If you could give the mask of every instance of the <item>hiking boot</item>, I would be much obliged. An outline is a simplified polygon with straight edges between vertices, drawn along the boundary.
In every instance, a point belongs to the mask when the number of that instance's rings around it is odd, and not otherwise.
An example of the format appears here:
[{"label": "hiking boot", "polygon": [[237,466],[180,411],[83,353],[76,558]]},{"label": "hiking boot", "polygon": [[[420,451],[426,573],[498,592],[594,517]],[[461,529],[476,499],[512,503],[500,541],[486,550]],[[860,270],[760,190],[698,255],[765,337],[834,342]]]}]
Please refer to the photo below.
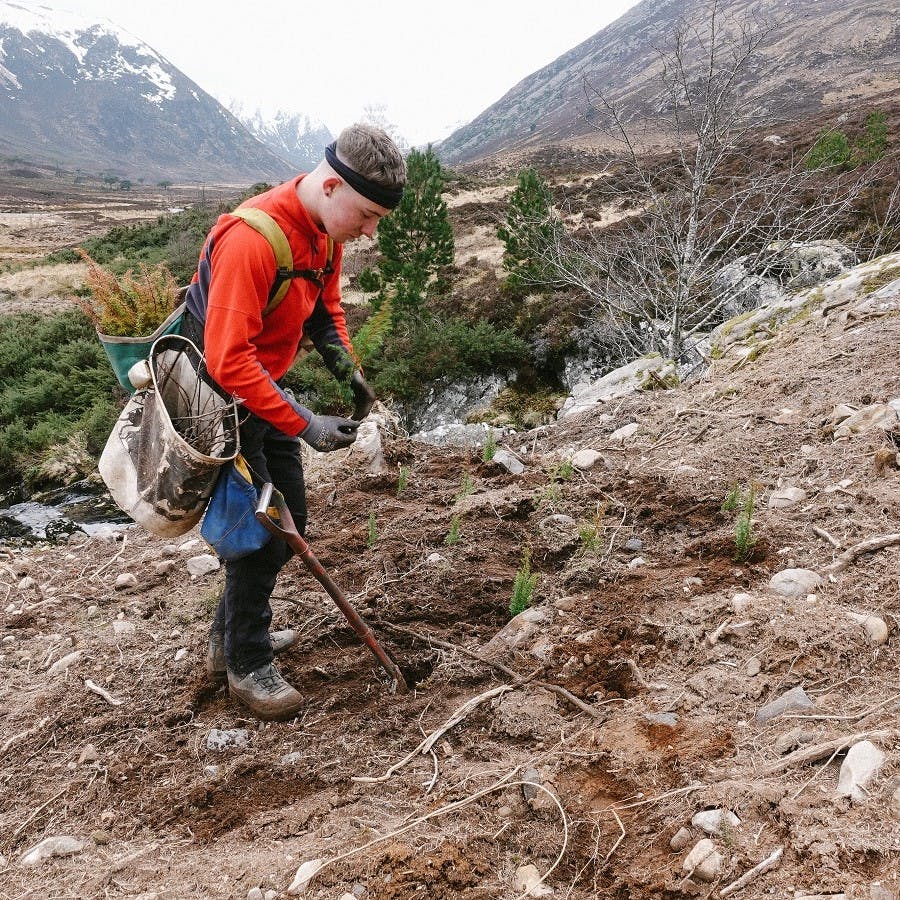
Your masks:
[{"label": "hiking boot", "polygon": [[[215,680],[226,680],[226,664],[224,646],[224,634],[213,631],[209,637],[206,664],[208,676]],[[287,629],[270,633],[270,637],[274,654],[279,655],[297,644],[299,640],[299,635],[295,630]]]},{"label": "hiking boot", "polygon": [[268,720],[290,718],[298,713],[303,704],[303,696],[283,679],[273,664],[270,663],[243,676],[227,671],[228,683],[231,694],[243,702],[257,718]]}]

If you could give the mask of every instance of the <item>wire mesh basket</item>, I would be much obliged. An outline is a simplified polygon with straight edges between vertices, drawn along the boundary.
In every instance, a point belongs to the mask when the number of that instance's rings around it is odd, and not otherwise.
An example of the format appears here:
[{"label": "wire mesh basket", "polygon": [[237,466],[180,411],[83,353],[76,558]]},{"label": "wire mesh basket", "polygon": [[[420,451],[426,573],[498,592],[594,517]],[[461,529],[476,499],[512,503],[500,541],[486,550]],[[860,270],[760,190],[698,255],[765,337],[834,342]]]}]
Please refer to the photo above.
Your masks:
[{"label": "wire mesh basket", "polygon": [[237,403],[207,378],[202,354],[190,340],[179,335],[165,335],[154,342],[148,361],[150,380],[148,386],[135,392],[114,427],[99,462],[100,473],[117,505],[143,527],[158,535],[172,537],[187,532],[200,520],[222,465],[234,459],[240,449]]}]

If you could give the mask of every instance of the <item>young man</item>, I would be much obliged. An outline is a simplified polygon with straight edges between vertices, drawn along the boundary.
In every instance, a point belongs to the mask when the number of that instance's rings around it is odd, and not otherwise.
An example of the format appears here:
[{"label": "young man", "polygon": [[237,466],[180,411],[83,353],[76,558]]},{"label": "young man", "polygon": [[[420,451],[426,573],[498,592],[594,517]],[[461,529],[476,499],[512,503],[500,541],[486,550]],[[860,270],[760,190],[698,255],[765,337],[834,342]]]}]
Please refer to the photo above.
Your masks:
[{"label": "young man", "polygon": [[[276,272],[275,254],[266,238],[236,216],[222,215],[209,234],[189,291],[183,334],[204,346],[208,373],[224,390],[242,400],[241,451],[258,479],[271,482],[283,494],[299,532],[304,533],[307,517],[299,439],[322,452],[348,447],[375,399],[355,361],[341,305],[340,282],[342,243],[364,236],[373,237],[379,220],[399,203],[406,177],[404,158],[389,137],[380,129],[360,124],[349,127],[326,150],[325,159],[312,171],[245,202],[242,207],[259,207],[275,219],[290,243],[296,276],[280,304],[264,316]],[[284,541],[273,537],[263,548],[241,559],[226,562],[225,586],[213,622],[206,665],[212,677],[227,677],[230,691],[261,719],[289,718],[299,711],[304,698],[279,675],[272,658],[299,640],[293,631],[268,632],[272,616],[269,600],[279,571],[293,553]],[[352,419],[316,415],[302,405],[279,383],[293,362],[305,333],[336,377],[349,377],[355,403]],[[334,242],[332,260],[328,262],[328,237]]]}]

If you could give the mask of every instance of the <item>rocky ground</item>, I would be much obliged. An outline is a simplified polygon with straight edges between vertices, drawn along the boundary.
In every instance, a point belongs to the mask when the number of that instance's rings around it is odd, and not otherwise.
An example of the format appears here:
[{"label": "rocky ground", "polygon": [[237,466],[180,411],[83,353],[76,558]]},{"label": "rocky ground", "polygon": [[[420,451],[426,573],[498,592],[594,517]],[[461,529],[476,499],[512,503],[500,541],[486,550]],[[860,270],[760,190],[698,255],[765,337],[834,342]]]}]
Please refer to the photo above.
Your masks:
[{"label": "rocky ground", "polygon": [[[691,385],[615,396],[553,424],[501,441],[525,466],[517,475],[478,451],[431,448],[385,428],[382,467],[353,452],[311,466],[311,546],[393,654],[414,691],[396,693],[317,583],[296,561],[283,571],[273,601],[277,626],[298,628],[303,640],[280,667],[309,700],[301,715],[287,723],[258,724],[204,674],[205,635],[223,580],[221,569],[192,577],[205,549],[194,532],[171,542],[135,530],[1,551],[0,577],[0,896],[11,898],[317,898],[675,897],[896,898],[900,892],[900,721],[898,488],[900,285],[881,273],[844,301],[823,289],[777,325],[757,319],[723,333],[709,370]],[[509,605],[526,551],[536,579],[531,607],[510,621]],[[736,529],[743,509],[751,511],[749,531]]]}]

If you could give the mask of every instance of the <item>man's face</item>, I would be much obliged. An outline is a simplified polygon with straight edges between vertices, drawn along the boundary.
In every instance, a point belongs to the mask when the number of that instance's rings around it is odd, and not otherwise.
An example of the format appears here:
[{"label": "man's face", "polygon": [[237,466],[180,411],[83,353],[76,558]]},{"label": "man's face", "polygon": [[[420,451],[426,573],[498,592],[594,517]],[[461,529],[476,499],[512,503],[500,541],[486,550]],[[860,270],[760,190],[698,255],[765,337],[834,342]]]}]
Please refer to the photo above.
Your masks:
[{"label": "man's face", "polygon": [[355,240],[364,235],[373,239],[379,220],[391,211],[364,197],[339,178],[326,180],[324,185],[325,197],[322,213],[322,223],[326,231],[335,242],[342,243]]}]

